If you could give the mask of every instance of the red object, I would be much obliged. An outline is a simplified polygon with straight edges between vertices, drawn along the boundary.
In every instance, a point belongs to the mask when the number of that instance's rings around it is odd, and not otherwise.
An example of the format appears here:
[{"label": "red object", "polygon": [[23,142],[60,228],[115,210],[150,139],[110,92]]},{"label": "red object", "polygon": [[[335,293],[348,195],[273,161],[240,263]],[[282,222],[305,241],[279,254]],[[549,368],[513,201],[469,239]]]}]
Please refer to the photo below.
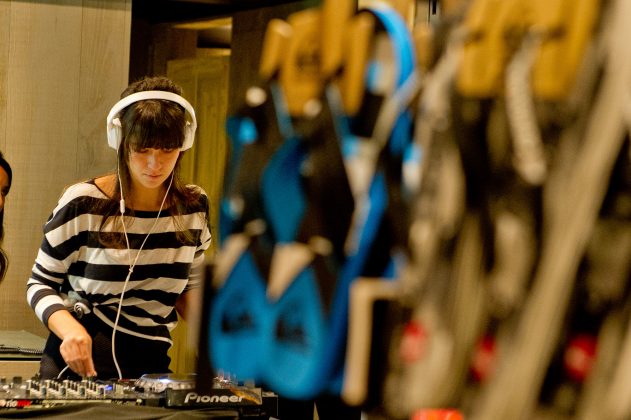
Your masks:
[{"label": "red object", "polygon": [[416,412],[411,416],[411,420],[463,420],[464,418],[463,414],[459,411],[454,409],[421,409]]},{"label": "red object", "polygon": [[571,379],[581,382],[585,380],[588,375],[595,360],[596,355],[597,339],[593,335],[587,334],[578,334],[570,340],[566,348],[563,361],[566,372]]},{"label": "red object", "polygon": [[428,337],[427,331],[425,329],[419,322],[414,321],[410,321],[404,328],[400,345],[399,352],[402,361],[406,363],[412,363],[421,359],[424,355],[426,350]]},{"label": "red object", "polygon": [[497,356],[496,343],[495,337],[486,335],[480,340],[474,352],[471,367],[471,372],[473,376],[477,381],[482,382],[489,378],[492,374],[495,368],[496,360]]}]

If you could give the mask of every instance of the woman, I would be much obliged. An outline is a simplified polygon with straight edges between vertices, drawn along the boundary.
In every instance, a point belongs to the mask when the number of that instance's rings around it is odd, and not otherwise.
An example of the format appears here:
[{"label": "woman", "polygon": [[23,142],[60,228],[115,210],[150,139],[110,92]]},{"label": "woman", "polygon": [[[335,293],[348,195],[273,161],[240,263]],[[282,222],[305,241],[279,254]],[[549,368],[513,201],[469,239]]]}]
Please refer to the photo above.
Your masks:
[{"label": "woman", "polygon": [[192,146],[196,123],[193,109],[180,95],[182,90],[166,77],[151,77],[132,83],[122,94],[122,99],[113,107],[107,120],[109,145],[117,150],[117,168],[115,172],[73,185],[65,191],[44,227],[44,237],[28,283],[27,298],[35,313],[50,330],[40,368],[42,378],[62,377],[73,372],[81,377],[115,378],[137,378],[147,373],[167,373],[170,360],[166,352],[172,344],[170,333],[177,323],[177,313],[186,318],[188,305],[198,297],[205,251],[210,243],[208,197],[199,187],[182,183],[177,174],[182,151]]},{"label": "woman", "polygon": [[4,238],[4,206],[6,197],[10,189],[12,180],[12,171],[10,165],[4,158],[3,154],[0,151],[0,281],[4,280],[8,266],[8,258],[4,250],[1,246]]}]

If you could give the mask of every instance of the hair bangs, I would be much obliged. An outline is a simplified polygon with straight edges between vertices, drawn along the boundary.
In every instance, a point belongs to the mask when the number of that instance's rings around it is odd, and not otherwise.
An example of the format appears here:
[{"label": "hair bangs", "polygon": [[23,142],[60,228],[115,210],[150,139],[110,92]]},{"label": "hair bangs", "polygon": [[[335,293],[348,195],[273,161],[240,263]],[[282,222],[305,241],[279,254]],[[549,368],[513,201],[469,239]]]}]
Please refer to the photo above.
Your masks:
[{"label": "hair bangs", "polygon": [[136,151],[149,148],[160,149],[178,149],[182,147],[184,140],[184,127],[185,119],[181,117],[184,112],[183,108],[178,105],[167,101],[155,100],[147,100],[138,104],[132,118],[129,122],[129,130],[127,134],[130,149]]}]

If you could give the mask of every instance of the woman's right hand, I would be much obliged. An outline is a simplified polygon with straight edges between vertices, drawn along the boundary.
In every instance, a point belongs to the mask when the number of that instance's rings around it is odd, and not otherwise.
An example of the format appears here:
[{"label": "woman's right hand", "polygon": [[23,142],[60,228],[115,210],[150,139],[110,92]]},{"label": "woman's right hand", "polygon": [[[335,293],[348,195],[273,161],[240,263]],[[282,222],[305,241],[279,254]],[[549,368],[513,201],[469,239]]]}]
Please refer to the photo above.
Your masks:
[{"label": "woman's right hand", "polygon": [[72,370],[83,377],[92,377],[96,376],[95,370],[92,357],[92,339],[85,329],[82,331],[76,331],[65,336],[60,346],[60,352],[64,360]]},{"label": "woman's right hand", "polygon": [[48,324],[49,328],[62,340],[60,347],[60,353],[66,363],[71,370],[83,377],[94,377],[97,375],[92,358],[92,338],[81,324],[67,311],[62,310],[54,313],[49,317]]}]

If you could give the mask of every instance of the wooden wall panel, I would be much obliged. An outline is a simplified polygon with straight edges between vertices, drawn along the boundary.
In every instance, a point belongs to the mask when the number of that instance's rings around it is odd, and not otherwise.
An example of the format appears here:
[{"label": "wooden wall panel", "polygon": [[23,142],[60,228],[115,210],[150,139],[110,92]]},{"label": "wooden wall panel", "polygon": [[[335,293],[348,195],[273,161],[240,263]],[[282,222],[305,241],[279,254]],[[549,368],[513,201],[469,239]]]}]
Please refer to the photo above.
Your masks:
[{"label": "wooden wall panel", "polygon": [[[184,156],[182,164],[182,175],[186,180],[197,184],[204,188],[209,197],[211,206],[211,220],[214,236],[218,239],[218,209],[222,188],[226,154],[226,141],[225,126],[227,111],[229,67],[230,58],[229,50],[217,50],[216,54],[212,56],[189,59],[172,60],[167,63],[167,75],[183,87],[185,96],[195,108],[198,124],[198,130],[194,147]],[[217,244],[213,242],[211,253]]]},{"label": "wooden wall panel", "polygon": [[130,48],[131,16],[130,9],[132,0],[84,0],[81,41],[79,108],[79,132],[77,148],[81,156],[77,163],[77,176],[82,177],[92,177],[114,169],[116,152],[107,145],[106,130],[106,117],[112,105],[120,98],[120,94],[127,85]]},{"label": "wooden wall panel", "polygon": [[2,288],[12,288],[11,294],[2,294],[2,313],[10,309],[13,316],[0,316],[0,327],[8,329],[28,329],[39,326],[25,302],[25,285],[41,236],[41,227],[59,194],[61,185],[67,184],[74,176],[77,153],[75,140],[77,136],[78,104],[77,100],[79,67],[81,7],[65,2],[59,5],[45,3],[11,2],[11,26],[9,56],[6,137],[6,155],[13,166],[14,180],[6,211],[6,246],[10,259],[10,270]]},{"label": "wooden wall panel", "polygon": [[[210,201],[213,242],[207,254],[212,255],[217,246],[218,234],[218,211],[222,189],[226,155],[226,142],[225,125],[227,109],[229,66],[230,59],[229,50],[215,50],[209,56],[192,59],[170,60],[167,64],[167,76],[183,87],[184,95],[194,107],[198,123],[198,130],[193,148],[186,153],[182,161],[182,177],[187,181],[201,186],[207,193]],[[172,359],[170,369],[176,372],[194,372],[196,368],[195,357],[197,350],[197,341],[198,323],[181,321],[172,333],[174,344],[169,353]]]},{"label": "wooden wall panel", "polygon": [[5,224],[6,228],[5,246],[10,258],[10,268],[6,279],[0,286],[0,329],[23,330],[44,334],[45,330],[26,303],[25,286],[41,240],[41,229],[64,187],[78,180],[90,177],[113,167],[115,154],[106,150],[105,119],[107,112],[127,83],[131,5],[131,0],[84,0],[28,1],[1,1],[0,20],[4,20],[1,31],[10,28],[7,49],[0,41],[0,61],[6,74],[0,69],[0,92],[7,104],[0,108],[0,121],[6,121],[0,133],[0,144],[14,170],[14,181],[6,206]]},{"label": "wooden wall panel", "polygon": [[10,23],[10,3],[0,1],[0,150],[5,151],[6,147],[6,135],[4,134],[6,129],[7,92],[8,85],[7,80],[8,75],[9,55]]}]

